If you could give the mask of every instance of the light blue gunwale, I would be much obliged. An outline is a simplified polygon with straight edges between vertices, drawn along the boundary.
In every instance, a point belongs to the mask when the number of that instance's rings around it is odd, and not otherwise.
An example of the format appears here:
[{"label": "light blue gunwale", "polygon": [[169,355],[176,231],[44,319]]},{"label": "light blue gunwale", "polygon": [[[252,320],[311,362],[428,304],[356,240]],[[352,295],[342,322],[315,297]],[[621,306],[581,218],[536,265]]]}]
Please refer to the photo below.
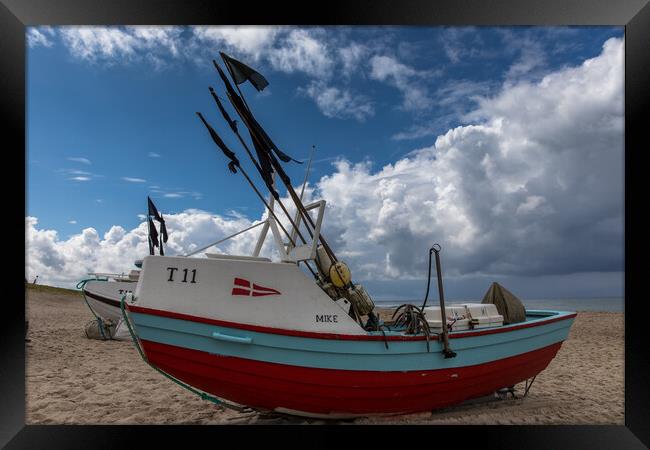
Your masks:
[{"label": "light blue gunwale", "polygon": [[[574,319],[570,318],[542,325],[498,333],[472,336],[473,331],[459,331],[469,336],[450,339],[450,345],[457,354],[456,358],[446,359],[441,355],[442,347],[440,341],[430,341],[431,352],[427,352],[426,341],[388,341],[388,350],[383,341],[361,341],[309,338],[257,332],[141,313],[128,312],[139,338],[160,343],[226,356],[231,356],[266,362],[327,369],[385,371],[432,370],[477,365],[521,354],[548,346],[566,339]],[[566,316],[574,313],[559,311],[530,311],[526,322],[542,321],[549,316]],[[231,336],[234,340],[214,339],[213,334],[219,336]],[[504,329],[513,328],[520,324],[498,327]],[[397,332],[386,332],[388,336],[402,334]]]}]

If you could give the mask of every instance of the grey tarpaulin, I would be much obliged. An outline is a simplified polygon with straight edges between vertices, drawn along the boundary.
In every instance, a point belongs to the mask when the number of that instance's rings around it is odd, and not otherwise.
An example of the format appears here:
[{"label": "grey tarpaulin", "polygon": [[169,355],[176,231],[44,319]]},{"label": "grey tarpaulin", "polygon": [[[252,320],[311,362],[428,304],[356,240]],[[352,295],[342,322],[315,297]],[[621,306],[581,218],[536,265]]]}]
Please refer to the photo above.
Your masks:
[{"label": "grey tarpaulin", "polygon": [[488,303],[496,305],[499,314],[503,316],[504,320],[504,324],[523,322],[526,320],[526,315],[525,308],[521,301],[512,293],[494,281],[483,298],[482,303]]}]

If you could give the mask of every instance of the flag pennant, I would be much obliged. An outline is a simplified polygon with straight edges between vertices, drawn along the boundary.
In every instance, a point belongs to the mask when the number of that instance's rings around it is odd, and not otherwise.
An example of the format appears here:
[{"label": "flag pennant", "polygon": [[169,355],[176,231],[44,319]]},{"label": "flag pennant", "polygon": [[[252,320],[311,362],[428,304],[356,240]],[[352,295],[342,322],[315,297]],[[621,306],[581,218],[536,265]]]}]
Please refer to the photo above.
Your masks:
[{"label": "flag pennant", "polygon": [[[160,230],[163,243],[167,243],[168,239],[168,235],[166,227],[166,224],[162,215],[161,213],[160,216]],[[162,245],[161,248],[162,250]]]},{"label": "flag pennant", "polygon": [[221,57],[228,68],[233,79],[237,85],[241,84],[248,80],[258,91],[262,91],[270,83],[259,73],[245,64],[229,56],[222,52],[220,52]]},{"label": "flag pennant", "polygon": [[163,256],[164,256],[163,238],[162,234],[161,233],[160,240],[160,246],[159,244],[160,251],[160,255]]},{"label": "flag pennant", "polygon": [[221,68],[214,59],[212,60],[213,64],[218,72],[219,75],[223,82],[226,87],[228,96],[235,105],[235,107],[241,111],[248,112],[248,110],[243,103],[241,99],[237,94],[233,88],[230,82]]},{"label": "flag pennant", "polygon": [[207,129],[214,142],[222,151],[226,157],[230,159],[228,166],[229,170],[233,173],[237,173],[236,167],[239,167],[240,163],[235,154],[235,153],[230,150],[223,141],[213,128],[209,125],[200,112],[196,112],[196,113],[203,123]]},{"label": "flag pennant", "polygon": [[154,218],[160,222],[161,221],[161,217],[158,211],[150,197],[148,195],[147,199],[148,201],[148,215],[150,216],[154,216]]},{"label": "flag pennant", "polygon": [[214,99],[222,115],[232,130],[233,132],[237,133],[237,125],[236,121],[231,119],[231,118],[223,106],[219,98],[212,87],[209,87],[210,92]]},{"label": "flag pennant", "polygon": [[249,133],[255,149],[260,167],[261,168],[260,173],[265,183],[274,197],[278,200],[279,196],[273,185],[273,180],[272,175],[274,171],[270,160],[267,152],[263,148],[261,144],[255,138],[252,132],[251,133],[249,129]]},{"label": "flag pennant", "polygon": [[273,151],[283,162],[287,162],[291,161],[295,162],[299,164],[303,164],[303,162],[295,159],[286,154],[279,149],[270,138],[263,128],[259,124],[251,115],[251,117],[254,125],[257,129],[258,134],[263,138],[269,148],[273,150]]},{"label": "flag pennant", "polygon": [[[270,149],[284,162],[294,161],[299,164],[303,162],[294,159],[280,150],[273,142],[253,116],[251,111],[247,107],[238,94],[236,93],[225,74],[215,60],[213,60],[213,64],[218,72],[227,89],[227,94],[231,101],[245,118],[245,124],[249,130],[249,132],[254,132],[260,139]],[[226,120],[231,124],[229,117]],[[218,105],[220,103],[216,97]]]},{"label": "flag pennant", "polygon": [[158,233],[154,224],[151,218],[148,218],[149,234],[153,246],[157,247],[159,246],[158,237]]}]

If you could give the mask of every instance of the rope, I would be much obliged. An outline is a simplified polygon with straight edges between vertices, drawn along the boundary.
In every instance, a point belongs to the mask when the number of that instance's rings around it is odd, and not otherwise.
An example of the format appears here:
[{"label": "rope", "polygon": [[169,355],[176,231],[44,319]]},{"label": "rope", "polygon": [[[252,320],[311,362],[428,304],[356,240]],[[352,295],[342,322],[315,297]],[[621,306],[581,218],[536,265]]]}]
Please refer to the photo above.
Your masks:
[{"label": "rope", "polygon": [[537,375],[535,375],[530,382],[530,385],[528,379],[526,379],[525,391],[523,397],[526,397],[532,385],[535,380]]},{"label": "rope", "polygon": [[266,223],[266,220],[258,223],[237,232],[217,241],[192,252],[183,256],[189,257],[201,252],[202,251],[210,248],[236,236]]},{"label": "rope", "polygon": [[120,306],[123,318],[126,324],[134,344],[144,362],[161,374],[175,383],[200,397],[201,399],[210,401],[218,405],[221,405],[239,412],[243,412],[247,410],[246,408],[242,408],[231,404],[203,392],[198,391],[185,383],[179,380],[150,363],[143,351],[127,317],[125,309],[125,305],[126,293],[121,297]]},{"label": "rope", "polygon": [[[83,289],[89,281],[108,281],[107,277],[106,279],[97,278],[87,278],[89,279],[84,279],[77,283],[76,288],[77,289],[81,290],[82,295],[86,304],[91,311],[95,318],[98,323],[98,327],[103,340],[109,340],[113,338],[110,336],[107,338],[104,332],[104,324],[101,318],[96,314],[94,310],[90,305],[87,299]],[[86,332],[87,338],[88,336]]]},{"label": "rope", "polygon": [[423,311],[426,306],[430,289],[431,273],[431,262],[433,251],[433,246],[429,251],[428,271],[427,282],[427,287],[423,304],[421,308]]}]

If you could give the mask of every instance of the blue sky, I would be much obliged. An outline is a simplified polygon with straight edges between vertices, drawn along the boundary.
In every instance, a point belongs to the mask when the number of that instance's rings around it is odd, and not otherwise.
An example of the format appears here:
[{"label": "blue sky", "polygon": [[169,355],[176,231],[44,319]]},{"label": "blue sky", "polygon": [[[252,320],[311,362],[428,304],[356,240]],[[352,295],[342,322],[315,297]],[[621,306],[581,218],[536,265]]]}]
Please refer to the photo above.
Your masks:
[{"label": "blue sky", "polygon": [[[79,275],[66,260],[76,251],[93,253],[92,249],[72,249],[77,243],[93,238],[104,249],[110,239],[123,241],[140,226],[148,194],[165,214],[176,215],[187,211],[212,216],[211,226],[176,244],[178,252],[215,240],[230,227],[260,219],[263,207],[241,177],[229,174],[223,154],[219,154],[193,112],[200,110],[243,161],[243,151],[220,117],[207,89],[211,85],[223,96],[223,87],[210,63],[221,49],[258,69],[271,84],[259,94],[249,84],[241,86],[259,121],[283,150],[300,160],[306,158],[312,145],[317,145],[310,185],[334,207],[329,230],[342,253],[349,253],[369,283],[414,280],[407,292],[419,295],[421,268],[398,262],[412,252],[423,253],[416,258],[420,267],[431,239],[445,242],[444,230],[455,230],[455,217],[468,217],[463,236],[483,227],[472,221],[480,215],[477,209],[454,217],[449,206],[437,201],[431,217],[451,217],[436,233],[415,231],[417,218],[400,228],[404,234],[387,235],[385,230],[364,232],[372,238],[364,245],[377,249],[363,256],[345,236],[347,227],[362,227],[367,219],[376,224],[386,209],[386,194],[374,192],[367,184],[346,186],[349,190],[367,188],[370,196],[384,203],[357,222],[336,213],[345,203],[338,196],[350,195],[337,180],[351,180],[361,173],[370,178],[414,160],[429,148],[432,162],[451,130],[496,123],[498,116],[517,118],[512,105],[527,103],[526,89],[539,90],[544,77],[582,67],[586,59],[605,58],[604,43],[624,37],[622,27],[509,28],[373,27],[277,28],[160,27],[62,28],[39,27],[27,30],[27,216],[38,220],[34,226],[44,246],[30,257],[39,263],[28,269],[61,284]],[[518,273],[514,260],[498,267],[486,261],[500,259],[485,242],[483,257],[461,249],[449,260],[458,277],[513,277],[566,276],[589,273],[612,280],[609,295],[617,295],[622,285],[622,215],[622,196],[618,207],[614,198],[611,210],[594,212],[589,198],[584,199],[584,218],[600,214],[603,225],[592,236],[608,235],[616,242],[607,258],[591,267],[578,260],[595,246],[587,240],[571,251],[561,270],[548,270],[550,263]],[[561,224],[565,201],[548,193],[533,193],[537,174],[521,184],[531,192],[519,202],[516,211],[546,211],[544,220],[552,220],[553,241],[570,237],[580,222]],[[548,129],[548,136],[559,136],[557,143],[539,142],[551,149],[573,141],[560,130]],[[287,170],[296,185],[303,179],[304,166],[289,164]],[[130,263],[112,255],[106,268],[128,270]],[[586,281],[573,277],[578,291],[593,295]],[[595,124],[619,106],[602,103],[603,116],[593,118]],[[622,175],[605,181],[622,191]],[[604,139],[622,140],[621,131],[615,128]],[[523,290],[548,293],[520,280]],[[441,189],[440,180],[431,180],[430,191]],[[112,237],[105,236],[117,226],[124,232]],[[413,241],[411,250],[403,250],[400,243]],[[45,230],[56,231],[45,244]],[[40,264],[52,257],[60,264]],[[577,186],[580,195],[593,190]],[[393,173],[388,180],[410,175]],[[537,151],[540,165],[547,160]],[[432,165],[431,174],[444,169]],[[587,66],[580,76],[590,77]],[[348,210],[363,207],[345,204]],[[416,201],[427,202],[426,193]],[[94,268],[103,262],[93,259]]]}]

